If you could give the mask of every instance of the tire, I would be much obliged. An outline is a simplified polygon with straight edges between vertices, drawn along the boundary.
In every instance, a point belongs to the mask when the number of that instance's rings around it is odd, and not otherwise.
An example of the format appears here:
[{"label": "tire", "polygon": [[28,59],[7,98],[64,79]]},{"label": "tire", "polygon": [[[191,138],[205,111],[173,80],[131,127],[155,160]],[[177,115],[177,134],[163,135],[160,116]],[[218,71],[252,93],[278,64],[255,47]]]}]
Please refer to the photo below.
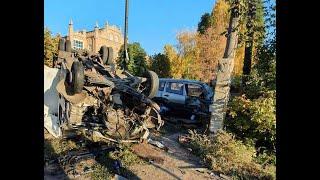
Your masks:
[{"label": "tire", "polygon": [[158,76],[155,72],[147,70],[146,77],[147,78],[146,85],[148,87],[146,91],[144,93],[146,96],[152,99],[154,97],[155,97],[158,91],[159,85],[159,80]]},{"label": "tire", "polygon": [[107,64],[108,63],[108,59],[109,53],[108,48],[104,45],[103,47],[102,45],[99,51],[99,52],[101,56],[101,58],[103,62],[103,64]]},{"label": "tire", "polygon": [[60,40],[59,38],[59,43],[58,50],[63,51],[65,51],[65,39],[61,38]]},{"label": "tire", "polygon": [[74,61],[71,68],[72,77],[71,86],[71,93],[74,94],[81,93],[83,89],[84,85],[84,68],[82,63],[78,61]]},{"label": "tire", "polygon": [[110,65],[114,64],[113,55],[113,48],[112,47],[108,47],[108,54],[107,63]]},{"label": "tire", "polygon": [[66,41],[65,45],[66,43],[65,47],[65,51],[68,52],[72,52],[71,41],[70,40],[66,40]]}]

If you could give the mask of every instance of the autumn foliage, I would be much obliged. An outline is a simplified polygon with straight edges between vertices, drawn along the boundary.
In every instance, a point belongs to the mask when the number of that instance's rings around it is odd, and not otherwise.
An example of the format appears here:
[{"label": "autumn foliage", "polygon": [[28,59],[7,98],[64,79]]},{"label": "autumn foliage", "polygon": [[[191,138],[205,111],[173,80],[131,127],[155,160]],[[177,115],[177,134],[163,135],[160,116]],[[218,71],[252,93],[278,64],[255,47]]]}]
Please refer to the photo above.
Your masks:
[{"label": "autumn foliage", "polygon": [[[167,44],[164,48],[162,55],[166,57],[164,60],[169,59],[168,69],[164,72],[171,72],[169,73],[163,74],[159,72],[161,77],[181,78],[201,80],[201,81],[209,83],[214,79],[215,79],[217,66],[219,59],[223,57],[224,50],[226,46],[226,37],[224,34],[227,29],[229,21],[229,3],[225,0],[218,0],[213,9],[211,14],[206,13],[202,17],[198,27],[198,31],[183,30],[176,35],[177,44],[175,46]],[[240,44],[236,52],[234,72],[235,75],[240,75],[242,72],[244,53],[244,47]],[[151,69],[157,72],[157,66],[153,65]],[[159,61],[151,61],[157,64],[159,64]],[[241,31],[245,31],[242,27]]]},{"label": "autumn foliage", "polygon": [[52,67],[53,63],[53,58],[57,55],[58,51],[58,46],[59,36],[53,36],[51,32],[48,28],[45,28],[44,31],[44,64],[45,64],[50,67]]}]

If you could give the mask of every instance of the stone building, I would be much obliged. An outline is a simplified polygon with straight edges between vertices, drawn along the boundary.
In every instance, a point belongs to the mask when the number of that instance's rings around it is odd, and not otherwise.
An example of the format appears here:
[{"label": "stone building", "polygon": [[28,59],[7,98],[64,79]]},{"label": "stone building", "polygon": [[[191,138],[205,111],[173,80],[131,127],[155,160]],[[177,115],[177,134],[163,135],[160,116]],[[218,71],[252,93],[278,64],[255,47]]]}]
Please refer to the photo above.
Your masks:
[{"label": "stone building", "polygon": [[119,50],[123,43],[123,35],[120,28],[114,25],[109,25],[107,22],[104,27],[100,28],[99,27],[97,23],[92,31],[80,30],[82,31],[75,31],[73,27],[73,23],[71,19],[68,28],[68,34],[65,38],[70,40],[71,44],[74,49],[86,49],[94,52],[98,52],[101,46],[105,45],[108,47],[112,47],[114,52],[114,58],[117,58]]}]

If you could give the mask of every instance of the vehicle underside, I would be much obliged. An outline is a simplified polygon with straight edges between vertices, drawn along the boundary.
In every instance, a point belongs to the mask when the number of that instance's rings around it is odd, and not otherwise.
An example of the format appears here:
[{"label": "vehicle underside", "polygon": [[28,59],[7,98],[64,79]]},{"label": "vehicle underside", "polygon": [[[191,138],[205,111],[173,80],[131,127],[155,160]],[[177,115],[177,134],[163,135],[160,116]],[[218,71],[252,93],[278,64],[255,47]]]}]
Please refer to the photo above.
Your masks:
[{"label": "vehicle underside", "polygon": [[150,128],[158,130],[164,123],[159,113],[160,107],[150,99],[157,93],[159,80],[158,77],[154,72],[146,70],[145,77],[137,77],[124,70],[116,69],[112,55],[112,48],[102,46],[99,53],[94,53],[83,50],[76,51],[69,48],[71,42],[60,40],[58,57],[54,63],[55,68],[59,69],[57,75],[59,77],[54,87],[57,92],[58,104],[58,111],[50,113],[56,115],[56,123],[62,133],[54,133],[53,127],[54,121],[51,122],[51,127],[45,123],[46,129],[57,137],[62,136],[68,131],[76,131],[95,142],[99,141],[118,142],[140,142],[148,138]]}]

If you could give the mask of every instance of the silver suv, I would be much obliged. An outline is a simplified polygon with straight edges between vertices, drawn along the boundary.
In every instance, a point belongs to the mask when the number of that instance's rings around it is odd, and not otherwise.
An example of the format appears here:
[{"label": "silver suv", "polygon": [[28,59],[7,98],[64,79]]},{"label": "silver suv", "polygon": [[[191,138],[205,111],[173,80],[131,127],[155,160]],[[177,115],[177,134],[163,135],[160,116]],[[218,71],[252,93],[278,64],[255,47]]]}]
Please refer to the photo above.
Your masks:
[{"label": "silver suv", "polygon": [[175,115],[183,116],[189,118],[203,115],[208,116],[210,111],[209,106],[212,101],[213,95],[214,94],[212,88],[206,84],[202,82],[194,80],[181,79],[177,79],[159,78],[159,87],[158,92],[154,99],[159,105],[160,103],[162,115],[168,114]]}]

